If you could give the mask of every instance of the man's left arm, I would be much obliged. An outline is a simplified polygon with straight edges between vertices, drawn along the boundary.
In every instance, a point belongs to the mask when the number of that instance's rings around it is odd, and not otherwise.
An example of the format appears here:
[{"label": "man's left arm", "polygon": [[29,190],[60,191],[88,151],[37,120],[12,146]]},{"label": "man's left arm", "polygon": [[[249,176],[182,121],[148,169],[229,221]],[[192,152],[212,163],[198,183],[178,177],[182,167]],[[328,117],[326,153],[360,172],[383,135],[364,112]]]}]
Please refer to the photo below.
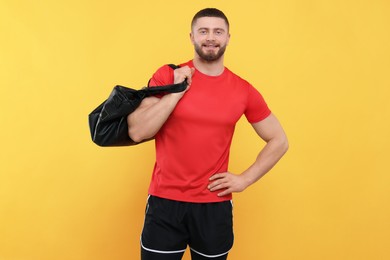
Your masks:
[{"label": "man's left arm", "polygon": [[277,118],[272,114],[263,120],[252,125],[256,132],[266,143],[266,144],[257,157],[255,162],[246,170],[242,174],[238,175],[228,172],[220,173],[213,175],[210,179],[210,183],[208,187],[210,191],[222,191],[218,193],[218,196],[224,196],[234,192],[241,192],[254,183],[272,169],[274,165],[278,162],[288,149],[288,141],[285,133]]}]

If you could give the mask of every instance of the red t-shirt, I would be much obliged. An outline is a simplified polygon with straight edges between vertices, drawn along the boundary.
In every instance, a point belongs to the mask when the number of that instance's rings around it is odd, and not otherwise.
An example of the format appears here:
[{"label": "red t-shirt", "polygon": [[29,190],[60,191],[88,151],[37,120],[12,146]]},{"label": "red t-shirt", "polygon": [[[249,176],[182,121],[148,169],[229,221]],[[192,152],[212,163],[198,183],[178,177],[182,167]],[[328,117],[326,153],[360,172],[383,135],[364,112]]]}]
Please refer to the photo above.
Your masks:
[{"label": "red t-shirt", "polygon": [[[219,76],[208,76],[196,70],[192,78],[192,83],[190,88],[178,103],[166,122],[155,136],[156,154],[156,160],[149,189],[149,194],[160,197],[174,200],[190,202],[216,202],[230,200],[232,195],[221,197],[216,196],[219,191],[212,192],[207,189],[209,182],[209,177],[215,174],[228,171],[229,152],[236,122],[244,114],[250,123],[258,122],[269,116],[271,112],[260,93],[246,81],[225,68],[223,73]],[[168,66],[164,66],[156,71],[150,82],[150,86],[173,84],[173,70]],[[193,63],[190,61],[180,66],[193,67]]]}]

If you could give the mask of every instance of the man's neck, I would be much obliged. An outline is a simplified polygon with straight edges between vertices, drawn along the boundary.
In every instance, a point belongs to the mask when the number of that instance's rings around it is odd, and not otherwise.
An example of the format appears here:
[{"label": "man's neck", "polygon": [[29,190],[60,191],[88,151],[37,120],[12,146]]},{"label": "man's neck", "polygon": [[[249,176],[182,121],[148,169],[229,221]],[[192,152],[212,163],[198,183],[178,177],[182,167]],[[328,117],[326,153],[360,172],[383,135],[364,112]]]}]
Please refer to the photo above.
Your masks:
[{"label": "man's neck", "polygon": [[218,76],[222,74],[224,70],[223,55],[219,60],[210,62],[204,60],[197,56],[195,56],[193,60],[194,67],[199,71],[204,74],[211,76]]}]

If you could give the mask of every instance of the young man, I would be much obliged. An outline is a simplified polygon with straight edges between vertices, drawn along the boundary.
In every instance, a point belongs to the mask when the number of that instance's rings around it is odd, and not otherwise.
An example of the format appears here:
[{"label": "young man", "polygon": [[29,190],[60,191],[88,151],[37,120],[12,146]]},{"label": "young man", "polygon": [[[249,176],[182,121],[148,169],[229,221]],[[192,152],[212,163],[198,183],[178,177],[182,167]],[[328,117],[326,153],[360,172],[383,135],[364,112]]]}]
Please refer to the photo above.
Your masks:
[{"label": "young man", "polygon": [[[185,92],[164,95],[160,97],[151,97],[144,99],[139,108],[128,117],[129,135],[135,142],[155,137],[156,149],[156,161],[151,180],[144,227],[141,237],[141,259],[146,260],[172,260],[181,259],[188,244],[193,260],[210,259],[218,260],[227,259],[227,255],[233,244],[232,215],[232,193],[242,191],[258,180],[272,168],[289,148],[286,136],[276,117],[272,114],[260,93],[246,81],[237,76],[224,66],[224,53],[230,39],[228,19],[219,9],[208,8],[198,12],[193,18],[190,38],[195,50],[194,60],[183,63],[179,69],[173,70],[168,66],[164,66],[157,70],[150,81],[152,86],[179,83],[186,79],[189,84]],[[243,114],[257,133],[266,143],[253,164],[246,170],[238,175],[228,172],[229,151],[235,125]]]}]

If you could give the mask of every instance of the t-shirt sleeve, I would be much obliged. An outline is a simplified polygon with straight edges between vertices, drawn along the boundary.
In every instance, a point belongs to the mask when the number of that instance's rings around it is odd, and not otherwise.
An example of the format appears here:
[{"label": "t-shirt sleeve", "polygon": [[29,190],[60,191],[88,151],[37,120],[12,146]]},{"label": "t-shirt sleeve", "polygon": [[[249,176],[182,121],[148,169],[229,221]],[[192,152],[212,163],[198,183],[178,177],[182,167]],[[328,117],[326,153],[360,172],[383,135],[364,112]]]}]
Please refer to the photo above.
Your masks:
[{"label": "t-shirt sleeve", "polygon": [[268,117],[271,113],[271,111],[268,106],[263,97],[258,90],[253,87],[254,86],[249,85],[248,90],[248,96],[246,109],[244,113],[247,119],[250,123],[255,123],[260,121]]},{"label": "t-shirt sleeve", "polygon": [[148,86],[152,87],[157,86],[161,86],[173,84],[174,74],[174,72],[172,68],[167,65],[163,65],[165,66],[160,67],[153,75],[148,84]]}]

